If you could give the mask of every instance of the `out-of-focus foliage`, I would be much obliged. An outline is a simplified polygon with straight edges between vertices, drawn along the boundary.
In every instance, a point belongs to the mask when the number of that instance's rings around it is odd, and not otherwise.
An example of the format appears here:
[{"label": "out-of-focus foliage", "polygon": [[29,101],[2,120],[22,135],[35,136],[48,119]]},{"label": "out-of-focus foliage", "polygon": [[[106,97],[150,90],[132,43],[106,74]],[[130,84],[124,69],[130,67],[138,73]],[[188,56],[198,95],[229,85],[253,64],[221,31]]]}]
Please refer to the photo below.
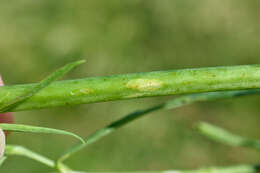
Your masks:
[{"label": "out-of-focus foliage", "polygon": [[[87,63],[70,73],[66,79],[81,77],[178,68],[259,63],[260,54],[260,35],[259,10],[260,2],[256,1],[228,0],[208,1],[204,0],[151,0],[147,1],[133,0],[108,0],[91,1],[47,0],[37,1],[33,0],[13,1],[1,0],[0,8],[0,72],[7,84],[35,82],[40,80],[62,65],[76,59],[86,59]],[[172,111],[156,112],[128,126],[77,154],[67,161],[72,167],[84,170],[100,171],[143,170],[190,168],[245,163],[257,163],[260,159],[259,153],[250,149],[232,148],[210,141],[191,128],[193,124],[199,120],[205,120],[226,128],[236,133],[253,138],[260,138],[259,131],[259,96],[231,100],[197,104]],[[134,110],[165,101],[167,97],[103,103],[37,111],[20,112],[16,114],[16,123],[37,125],[65,129],[85,136],[125,114]],[[8,137],[8,143],[23,145],[52,158],[56,158],[75,141],[65,137],[19,134],[14,133]],[[8,158],[0,172],[18,172],[23,173],[33,172],[44,173],[51,170],[39,164],[23,158]]]}]

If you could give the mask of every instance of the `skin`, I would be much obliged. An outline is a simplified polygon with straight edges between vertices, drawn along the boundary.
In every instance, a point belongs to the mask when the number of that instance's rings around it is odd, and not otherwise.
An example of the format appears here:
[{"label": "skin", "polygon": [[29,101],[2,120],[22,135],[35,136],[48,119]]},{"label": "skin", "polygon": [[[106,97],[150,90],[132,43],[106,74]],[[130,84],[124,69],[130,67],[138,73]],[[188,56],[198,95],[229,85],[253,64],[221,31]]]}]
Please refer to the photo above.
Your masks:
[{"label": "skin", "polygon": [[3,131],[2,130],[1,128],[0,131],[0,158],[2,158],[4,154],[5,148],[5,135]]},{"label": "skin", "polygon": [[[1,113],[0,116],[0,123],[13,123],[13,113],[9,112],[7,113]],[[0,86],[3,86],[4,85],[1,75],[0,78]],[[5,131],[6,135],[7,135],[7,134]]]}]

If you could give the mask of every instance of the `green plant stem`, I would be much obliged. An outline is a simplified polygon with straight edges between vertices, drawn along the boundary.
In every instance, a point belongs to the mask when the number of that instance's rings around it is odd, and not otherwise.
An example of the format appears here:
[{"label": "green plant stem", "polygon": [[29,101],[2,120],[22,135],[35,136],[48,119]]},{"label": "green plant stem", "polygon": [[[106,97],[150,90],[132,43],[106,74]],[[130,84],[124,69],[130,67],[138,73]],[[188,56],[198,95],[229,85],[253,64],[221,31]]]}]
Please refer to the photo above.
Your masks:
[{"label": "green plant stem", "polygon": [[83,139],[79,136],[73,133],[63,130],[56,129],[43,127],[34,126],[18,124],[14,124],[0,123],[0,129],[10,131],[21,132],[38,133],[47,134],[51,134],[66,135],[71,136],[79,140],[83,143],[85,143],[84,139]]},{"label": "green plant stem", "polygon": [[0,158],[0,166],[2,166],[2,165],[5,161],[7,158],[8,157],[3,156],[5,157]]},{"label": "green plant stem", "polygon": [[84,172],[75,171],[70,168],[66,165],[60,162],[57,162],[57,166],[56,167],[59,172],[60,173],[86,173]]},{"label": "green plant stem", "polygon": [[240,136],[233,134],[222,128],[210,124],[205,122],[200,122],[197,127],[202,134],[215,141],[232,146],[239,147],[247,147],[251,148],[260,149],[260,140],[255,140]]},{"label": "green plant stem", "polygon": [[[101,77],[94,77],[82,79],[54,82],[44,89],[37,93],[32,97],[17,106],[13,111],[17,111],[53,107],[78,104],[100,102],[114,100],[118,100],[135,98],[156,96],[180,94],[206,92],[226,90],[236,90],[260,88],[260,65],[246,65],[242,66],[220,67],[177,70],[139,73],[117,75]],[[0,88],[0,107],[29,90],[33,88],[37,84],[27,84],[25,85],[5,86]]]},{"label": "green plant stem", "polygon": [[85,172],[78,172],[74,171],[64,172],[65,173],[258,173],[259,169],[259,166],[247,165],[239,165],[235,166],[223,167],[218,167],[204,168],[196,170],[176,170],[158,171],[142,171],[124,172],[93,172],[89,171]]},{"label": "green plant stem", "polygon": [[32,97],[41,90],[48,86],[49,85],[54,81],[60,78],[70,71],[75,67],[85,62],[84,60],[80,60],[82,61],[78,61],[71,63],[68,64],[59,69],[50,75],[48,77],[32,87],[28,90],[26,90],[12,99],[7,101],[0,105],[0,112],[6,112],[11,111],[24,102],[28,99]]},{"label": "green plant stem", "polygon": [[5,154],[8,156],[14,156],[12,155],[22,156],[35,160],[50,167],[55,168],[56,164],[54,161],[41,155],[30,150],[24,147],[15,145],[7,145],[6,148]]},{"label": "green plant stem", "polygon": [[128,172],[85,172],[88,173],[258,173],[256,172],[260,169],[256,166],[248,165],[238,165],[240,166],[222,167],[218,167],[206,168],[195,170],[176,170],[158,171],[146,171]]},{"label": "green plant stem", "polygon": [[108,135],[116,130],[121,127],[133,121],[134,120],[157,110],[166,109],[171,109],[179,107],[199,101],[208,101],[227,98],[232,98],[242,96],[255,94],[259,94],[260,90],[258,89],[256,90],[232,91],[213,92],[209,93],[192,94],[173,99],[165,103],[146,109],[134,112],[129,114],[118,120],[103,128],[98,130],[89,136],[85,139],[86,144],[80,144],[76,145],[71,148],[59,159],[61,163],[63,161],[78,151],[91,144]]}]

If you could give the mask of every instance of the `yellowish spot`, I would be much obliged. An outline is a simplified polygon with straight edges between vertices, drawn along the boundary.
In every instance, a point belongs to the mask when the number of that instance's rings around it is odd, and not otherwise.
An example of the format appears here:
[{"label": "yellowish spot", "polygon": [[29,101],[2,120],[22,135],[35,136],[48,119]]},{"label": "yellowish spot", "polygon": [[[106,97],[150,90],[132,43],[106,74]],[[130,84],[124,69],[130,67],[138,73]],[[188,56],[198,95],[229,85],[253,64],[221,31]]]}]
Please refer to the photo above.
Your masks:
[{"label": "yellowish spot", "polygon": [[136,98],[144,96],[145,95],[141,93],[138,93],[130,95],[123,97],[126,98]]},{"label": "yellowish spot", "polygon": [[78,95],[76,96],[81,95],[85,95],[93,93],[93,89],[83,88],[79,89],[69,92],[71,93],[70,94],[74,96],[74,95]]},{"label": "yellowish spot", "polygon": [[81,91],[80,92],[84,94],[89,94],[93,92],[93,89],[83,88],[79,90]]},{"label": "yellowish spot", "polygon": [[126,85],[127,88],[129,88],[141,91],[153,91],[158,89],[162,87],[163,86],[163,82],[159,80],[155,79],[132,79],[134,80],[130,80]]}]

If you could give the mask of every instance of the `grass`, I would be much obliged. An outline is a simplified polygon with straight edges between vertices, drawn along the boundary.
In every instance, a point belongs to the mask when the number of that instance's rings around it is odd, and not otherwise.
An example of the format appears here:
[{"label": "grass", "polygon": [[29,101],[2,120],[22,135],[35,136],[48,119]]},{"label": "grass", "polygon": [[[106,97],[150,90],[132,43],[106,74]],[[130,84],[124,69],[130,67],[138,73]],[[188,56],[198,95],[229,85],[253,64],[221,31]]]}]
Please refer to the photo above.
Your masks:
[{"label": "grass", "polygon": [[[105,127],[98,130],[84,139],[72,133],[61,130],[17,124],[0,124],[0,129],[13,131],[37,133],[60,134],[73,136],[84,142],[73,146],[58,159],[54,161],[41,155],[31,151],[21,146],[6,145],[6,156],[2,158],[1,163],[5,161],[8,157],[15,155],[20,155],[28,157],[55,169],[62,173],[70,173],[75,172],[63,163],[64,161],[75,153],[81,150],[87,146],[110,134],[121,127],[126,125],[133,121],[154,111],[166,109],[173,109],[185,105],[200,101],[208,101],[227,98],[231,98],[249,95],[259,94],[260,82],[260,69],[259,65],[206,68],[190,69],[132,74],[102,77],[91,78],[53,83],[54,81],[62,76],[76,66],[84,61],[78,61],[67,65],[58,70],[38,84],[21,85],[5,87],[0,87],[0,95],[2,95],[1,112],[12,111],[18,111],[30,109],[35,109],[65,105],[77,104],[144,97],[166,95],[190,93],[198,93],[183,96],[153,107],[131,113]],[[259,147],[259,141],[250,139],[232,134],[218,127],[205,123],[200,123],[198,127],[200,133],[216,141],[234,146],[257,148]],[[177,173],[202,173],[207,172],[222,173],[226,172],[233,173],[256,173],[258,170],[256,165],[239,165],[237,166],[220,168],[218,167],[186,171],[144,171],[142,172],[158,173],[172,172]]]},{"label": "grass", "polygon": [[[11,109],[13,111],[19,111],[70,105],[101,102],[115,100],[122,100],[147,97],[158,96],[207,92],[251,89],[260,88],[260,65],[244,65],[242,66],[237,66],[217,67],[176,70],[152,72],[127,74],[99,77],[95,77],[89,78],[54,82],[45,89],[39,92],[34,94],[34,96]],[[19,98],[23,94],[29,90],[28,94],[32,88],[37,88],[39,84],[27,84],[23,85],[5,86],[0,88],[0,97],[1,99],[0,106],[3,107],[10,102],[15,101],[14,98]],[[1,112],[7,112],[2,107]]]}]

